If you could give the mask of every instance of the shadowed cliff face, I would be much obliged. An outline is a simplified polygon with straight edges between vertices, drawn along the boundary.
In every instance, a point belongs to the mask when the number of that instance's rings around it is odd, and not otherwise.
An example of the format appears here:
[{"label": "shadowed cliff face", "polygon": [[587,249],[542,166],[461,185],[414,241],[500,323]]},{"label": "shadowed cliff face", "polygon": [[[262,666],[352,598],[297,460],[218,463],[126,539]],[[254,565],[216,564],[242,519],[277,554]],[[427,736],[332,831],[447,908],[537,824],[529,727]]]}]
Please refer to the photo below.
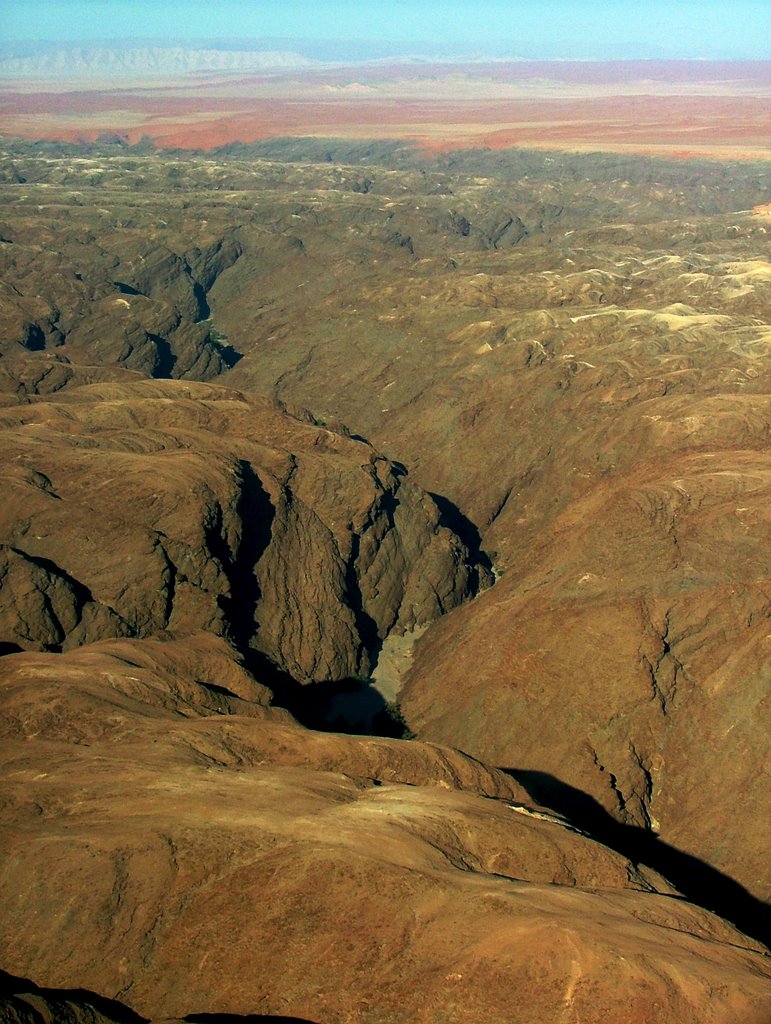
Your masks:
[{"label": "shadowed cliff face", "polygon": [[[42,988],[27,979],[14,976],[0,970],[0,1020],[5,1024],[38,1024],[41,1019],[53,1021],[65,1020],[78,1024],[146,1024],[148,1019],[136,1013],[123,1003],[84,989]],[[192,1024],[283,1024],[315,1024],[304,1018],[280,1015],[209,1013],[191,1013],[181,1019]]]},{"label": "shadowed cliff face", "polygon": [[481,571],[460,538],[442,524],[435,502],[367,444],[294,418],[265,401],[201,385],[168,384],[105,385],[69,391],[60,399],[0,411],[6,500],[2,514],[3,640],[22,649],[59,650],[111,636],[148,637],[162,630],[181,636],[203,628],[230,638],[244,651],[253,648],[299,682],[366,676],[374,650],[387,635],[427,623],[475,592]]}]

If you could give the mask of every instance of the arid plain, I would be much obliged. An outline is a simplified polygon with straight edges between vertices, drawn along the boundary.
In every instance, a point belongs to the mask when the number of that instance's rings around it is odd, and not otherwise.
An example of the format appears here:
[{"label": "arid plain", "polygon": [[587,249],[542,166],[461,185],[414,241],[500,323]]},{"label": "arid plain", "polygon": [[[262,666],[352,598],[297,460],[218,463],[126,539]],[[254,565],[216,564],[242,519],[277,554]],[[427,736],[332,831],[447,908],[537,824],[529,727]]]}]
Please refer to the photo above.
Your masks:
[{"label": "arid plain", "polygon": [[67,78],[67,67],[22,64],[12,76],[0,66],[0,113],[5,133],[22,137],[92,141],[104,132],[119,132],[133,143],[145,136],[164,146],[209,149],[235,141],[248,142],[279,136],[410,139],[435,150],[472,146],[518,146],[586,151],[609,150],[666,155],[758,158],[771,156],[771,74],[765,62],[663,61],[590,62],[580,61],[474,63],[470,64],[385,62],[348,66],[294,66],[256,73],[245,71],[199,71],[193,74],[162,73],[155,64],[153,78],[126,70],[116,79],[109,59],[92,57],[82,62],[87,75]]}]

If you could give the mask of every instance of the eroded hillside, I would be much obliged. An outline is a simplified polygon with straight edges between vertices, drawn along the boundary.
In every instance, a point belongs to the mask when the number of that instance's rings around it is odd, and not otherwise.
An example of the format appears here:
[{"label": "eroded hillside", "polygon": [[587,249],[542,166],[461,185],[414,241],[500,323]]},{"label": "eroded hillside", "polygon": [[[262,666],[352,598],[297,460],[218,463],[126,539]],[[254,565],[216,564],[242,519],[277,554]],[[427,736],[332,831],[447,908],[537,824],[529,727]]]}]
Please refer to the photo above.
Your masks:
[{"label": "eroded hillside", "polygon": [[[205,157],[102,148],[11,147],[0,165],[0,389],[0,559],[6,849],[3,902],[12,909],[2,951],[4,968],[49,989],[88,988],[152,1018],[199,1013],[284,1013],[322,1022],[467,1020],[764,1021],[769,1009],[768,961],[756,939],[767,937],[767,728],[771,599],[771,386],[767,168],[496,153],[421,159],[397,146],[315,152],[317,144],[284,143],[269,161],[240,148]],[[316,734],[295,721],[320,723],[328,694],[365,684],[387,643],[404,643],[401,669],[390,683],[400,702],[375,719],[413,741]]]}]

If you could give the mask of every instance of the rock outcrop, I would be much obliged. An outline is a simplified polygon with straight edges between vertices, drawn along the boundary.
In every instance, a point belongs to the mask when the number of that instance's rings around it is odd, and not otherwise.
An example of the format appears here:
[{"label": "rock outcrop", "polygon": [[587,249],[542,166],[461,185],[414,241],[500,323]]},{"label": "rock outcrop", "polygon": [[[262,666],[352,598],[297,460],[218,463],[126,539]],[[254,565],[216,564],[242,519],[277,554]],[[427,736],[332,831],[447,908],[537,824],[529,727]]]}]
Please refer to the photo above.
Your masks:
[{"label": "rock outcrop", "polygon": [[477,591],[481,572],[463,542],[441,523],[437,504],[368,444],[291,416],[269,402],[207,385],[144,382],[68,390],[58,399],[0,409],[5,500],[0,519],[4,581],[0,603],[3,642],[25,649],[59,650],[111,636],[148,637],[165,630],[179,636],[205,629],[263,653],[278,668],[300,682],[366,677],[374,652],[385,637],[429,622]]},{"label": "rock outcrop", "polygon": [[413,742],[309,733],[268,703],[224,642],[202,635],[182,642],[119,640],[99,643],[60,655],[21,652],[1,659],[2,759],[5,829],[0,890],[6,920],[0,955],[8,970],[50,988],[83,988],[123,1002],[144,1017],[183,1017],[197,1013],[278,1014],[331,1024],[368,1017],[394,1024],[444,1017],[460,1023],[504,1019],[523,1024],[557,1019],[568,1011],[589,1024],[681,1021],[761,1024],[769,1012],[768,964],[759,947],[719,919],[679,898],[663,879],[565,825],[563,820],[538,807],[510,777],[445,747]]},{"label": "rock outcrop", "polygon": [[121,1003],[81,989],[66,990],[40,988],[28,979],[16,977],[0,969],[0,1023],[5,1024],[52,1024],[65,1020],[73,1024],[146,1024],[146,1020]]},{"label": "rock outcrop", "polygon": [[[81,233],[71,219],[82,205],[76,194],[70,194],[62,204],[52,204],[45,225],[29,224],[22,200],[10,231],[5,232],[0,247],[0,263],[5,284],[0,291],[0,353],[4,358],[18,356],[18,349],[55,355],[61,363],[122,367],[151,377],[208,380],[220,374],[237,360],[238,354],[220,341],[208,321],[209,311],[206,294],[220,273],[237,261],[241,250],[232,233],[182,254],[162,245],[149,243],[139,232],[103,239],[112,250],[103,249],[87,226]],[[56,391],[63,384],[60,377],[38,382],[32,393]],[[115,230],[116,223],[104,224],[108,234]]]}]

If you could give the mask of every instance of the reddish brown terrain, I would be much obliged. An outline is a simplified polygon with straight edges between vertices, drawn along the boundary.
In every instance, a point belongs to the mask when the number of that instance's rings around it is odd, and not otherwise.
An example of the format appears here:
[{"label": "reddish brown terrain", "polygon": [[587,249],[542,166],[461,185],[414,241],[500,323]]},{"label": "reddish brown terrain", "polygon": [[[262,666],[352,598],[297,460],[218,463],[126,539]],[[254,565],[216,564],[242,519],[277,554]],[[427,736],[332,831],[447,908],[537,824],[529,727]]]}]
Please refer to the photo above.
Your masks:
[{"label": "reddish brown terrain", "polygon": [[161,1020],[297,1020],[319,1024],[766,1024],[770,1014],[767,685],[771,682],[771,359],[768,164],[506,151],[429,154],[400,143],[293,139],[204,155],[173,155],[111,141],[80,148],[10,142],[0,152],[0,776],[1,1022],[11,1024]]},{"label": "reddish brown terrain", "polygon": [[665,155],[753,158],[771,156],[771,64],[762,62],[652,61],[594,63],[582,61],[542,62],[521,61],[471,64],[383,63],[342,66],[294,67],[254,73],[226,71],[115,78],[95,72],[68,78],[66,65],[56,64],[56,78],[4,73],[0,62],[0,132],[28,139],[92,140],[107,132],[117,132],[133,143],[146,136],[159,146],[204,149],[283,136],[307,136],[367,139],[384,137],[413,140],[436,152],[464,146],[523,146],[548,149],[631,151]]},{"label": "reddish brown terrain", "polygon": [[307,733],[266,702],[223,645],[191,637],[182,642],[102,642],[64,655],[18,654],[5,658],[1,690],[6,722],[3,746],[6,837],[2,892],[7,939],[1,952],[12,973],[33,976],[49,987],[81,987],[120,998],[145,1017],[181,1017],[191,1013],[282,1013],[320,1021],[547,1021],[572,1016],[589,1021],[675,1020],[688,1022],[745,1020],[762,1024],[767,1008],[767,965],[759,947],[707,912],[673,898],[667,883],[539,810],[513,780],[449,749],[417,743]]}]

